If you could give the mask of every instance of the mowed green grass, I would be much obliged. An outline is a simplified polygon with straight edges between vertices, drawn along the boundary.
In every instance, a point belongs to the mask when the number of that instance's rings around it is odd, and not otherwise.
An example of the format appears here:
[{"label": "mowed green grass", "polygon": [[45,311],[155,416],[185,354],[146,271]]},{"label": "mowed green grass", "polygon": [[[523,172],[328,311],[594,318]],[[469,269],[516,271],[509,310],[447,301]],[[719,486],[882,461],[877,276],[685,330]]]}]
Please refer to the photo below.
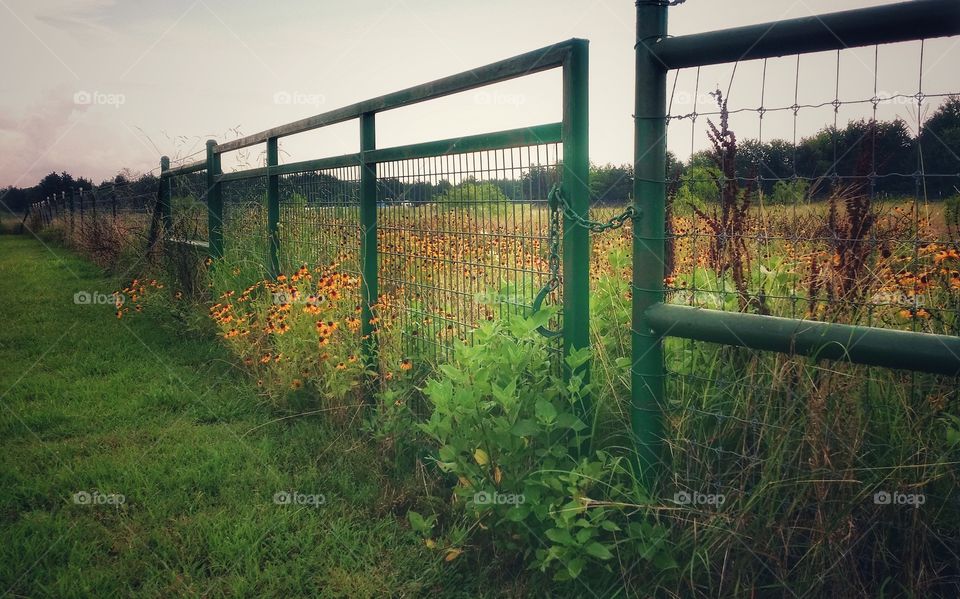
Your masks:
[{"label": "mowed green grass", "polygon": [[[146,597],[292,596],[353,597],[522,595],[518,582],[494,583],[482,574],[482,556],[466,556],[447,564],[408,529],[405,507],[397,506],[397,481],[385,475],[380,452],[371,439],[313,417],[278,421],[214,339],[186,332],[170,315],[142,314],[118,320],[111,305],[75,305],[76,291],[107,294],[119,287],[91,264],[27,237],[0,236],[0,534],[0,596],[37,597],[141,596]],[[273,495],[283,490],[325,496],[323,506],[276,505]],[[76,492],[124,495],[123,505],[80,505],[73,500]]]}]

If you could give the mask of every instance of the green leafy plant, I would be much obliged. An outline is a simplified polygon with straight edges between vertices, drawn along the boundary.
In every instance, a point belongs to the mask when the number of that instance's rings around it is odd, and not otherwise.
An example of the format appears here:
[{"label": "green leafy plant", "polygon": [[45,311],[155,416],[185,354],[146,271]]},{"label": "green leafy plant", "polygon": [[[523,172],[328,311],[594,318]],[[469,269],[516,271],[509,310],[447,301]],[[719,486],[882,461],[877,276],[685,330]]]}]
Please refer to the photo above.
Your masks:
[{"label": "green leafy plant", "polygon": [[[472,531],[481,531],[498,547],[525,555],[533,567],[550,572],[558,581],[579,577],[589,564],[595,571],[607,570],[614,557],[652,559],[666,568],[674,562],[658,539],[665,537],[665,531],[648,522],[632,521],[628,514],[638,511],[646,500],[623,457],[591,449],[592,426],[582,415],[584,399],[592,388],[573,373],[568,380],[551,365],[551,347],[535,330],[550,320],[554,313],[545,309],[528,318],[517,317],[485,323],[476,331],[473,346],[459,346],[451,363],[440,367],[440,374],[428,381],[423,390],[432,408],[431,418],[420,427],[438,447],[435,458],[440,469],[456,481],[452,495]],[[589,350],[574,351],[565,358],[565,366],[574,373],[590,358]]]}]

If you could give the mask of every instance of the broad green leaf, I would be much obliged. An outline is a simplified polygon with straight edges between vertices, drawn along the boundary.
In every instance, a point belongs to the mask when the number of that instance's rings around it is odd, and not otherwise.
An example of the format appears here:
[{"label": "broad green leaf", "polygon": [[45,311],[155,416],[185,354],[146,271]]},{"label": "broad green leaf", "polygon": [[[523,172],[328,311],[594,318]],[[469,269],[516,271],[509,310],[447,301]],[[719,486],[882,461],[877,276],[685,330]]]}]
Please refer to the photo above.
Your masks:
[{"label": "broad green leaf", "polygon": [[511,429],[512,434],[519,437],[531,436],[536,434],[540,429],[536,423],[529,419],[520,419],[515,423]]},{"label": "broad green leaf", "polygon": [[548,539],[558,544],[565,545],[574,545],[575,543],[573,538],[567,529],[555,528],[547,530],[545,533]]},{"label": "broad green leaf", "polygon": [[535,410],[538,420],[548,424],[553,423],[557,416],[556,408],[550,402],[541,399],[536,402],[535,406]]},{"label": "broad green leaf", "polygon": [[575,558],[567,562],[567,571],[572,578],[577,578],[580,574],[586,564],[585,560],[581,558]]},{"label": "broad green leaf", "polygon": [[604,560],[610,559],[614,556],[607,547],[600,543],[596,542],[586,545],[586,552],[592,556]]}]

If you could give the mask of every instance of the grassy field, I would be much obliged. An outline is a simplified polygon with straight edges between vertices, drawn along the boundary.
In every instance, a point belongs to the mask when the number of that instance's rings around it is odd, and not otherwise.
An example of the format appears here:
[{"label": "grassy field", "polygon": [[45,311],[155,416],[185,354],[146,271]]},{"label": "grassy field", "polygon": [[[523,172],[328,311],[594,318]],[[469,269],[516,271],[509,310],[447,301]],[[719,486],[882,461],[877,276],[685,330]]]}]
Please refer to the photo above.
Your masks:
[{"label": "grassy field", "polygon": [[[40,234],[112,269],[116,279],[85,282],[55,270],[78,261],[40,251],[14,254],[20,269],[4,277],[12,295],[28,288],[26,304],[9,310],[20,327],[19,309],[56,333],[33,352],[38,355],[80,318],[92,346],[51,363],[68,365],[88,353],[101,373],[131,370],[130,383],[103,387],[98,404],[146,416],[172,401],[170,421],[216,427],[224,445],[190,441],[217,465],[213,482],[189,469],[153,472],[154,462],[120,480],[122,469],[100,466],[111,478],[57,485],[63,512],[89,516],[155,509],[148,531],[176,529],[173,541],[147,543],[164,565],[132,570],[149,578],[153,594],[302,594],[322,588],[328,596],[585,595],[604,597],[955,596],[960,585],[958,388],[955,379],[670,339],[665,342],[664,470],[651,486],[637,478],[630,431],[630,225],[591,236],[592,412],[581,422],[577,386],[550,377],[546,341],[508,313],[526,312],[550,273],[547,210],[500,205],[479,211],[442,210],[438,205],[380,210],[380,296],[370,321],[380,349],[369,367],[363,359],[356,214],[287,206],[280,221],[282,275],[267,277],[262,210],[248,201],[225,210],[223,259],[207,261],[197,247],[175,244],[145,256],[142,239],[125,227],[90,223],[71,236],[60,222]],[[950,334],[960,326],[960,256],[946,207],[904,199],[873,204],[862,193],[840,192],[825,202],[760,207],[733,193],[721,203],[671,203],[667,301],[713,308]],[[153,356],[131,333],[182,358],[189,395],[170,379],[175,399],[155,398],[144,372],[164,374],[171,359]],[[108,293],[119,288],[128,301],[117,307],[53,305],[50,290]],[[283,490],[325,495],[324,507],[278,512],[272,495]],[[72,493],[95,490],[129,497],[120,509],[72,504]],[[125,551],[106,543],[74,548],[87,573],[99,555]],[[26,571],[50,544],[45,537],[31,553],[11,545]],[[129,440],[144,455],[172,440]],[[78,380],[68,372],[51,373],[47,390]],[[148,483],[167,493],[150,506],[140,493]],[[64,560],[52,559],[34,569],[54,579]],[[312,518],[337,504],[345,524]],[[198,239],[196,227],[173,227],[175,239]],[[190,519],[209,504],[213,502],[204,529]],[[53,492],[16,497],[17,510]],[[174,434],[178,447],[206,430]],[[592,218],[609,219],[618,209],[602,206]],[[12,358],[13,373],[37,374]],[[371,389],[372,410],[358,399]],[[226,500],[217,475],[230,481]],[[110,417],[89,425],[100,433]],[[182,476],[205,483],[171,483]],[[495,496],[525,500],[489,503]],[[302,532],[314,540],[303,550]],[[562,301],[553,291],[545,305]],[[18,480],[7,488],[32,488]]]},{"label": "grassy field", "polygon": [[[343,428],[331,429],[318,418],[300,417],[279,421],[258,399],[257,388],[236,370],[228,351],[210,338],[187,332],[172,315],[152,314],[135,319],[116,319],[112,305],[75,303],[75,293],[110,294],[118,284],[83,260],[24,237],[2,236],[0,240],[0,302],[4,315],[0,336],[0,434],[3,440],[0,481],[0,597],[170,596],[470,596],[523,594],[518,582],[499,584],[474,560],[446,563],[410,531],[399,499],[412,492],[385,474],[376,446]],[[281,491],[316,496],[300,504],[277,504],[274,496]]]}]

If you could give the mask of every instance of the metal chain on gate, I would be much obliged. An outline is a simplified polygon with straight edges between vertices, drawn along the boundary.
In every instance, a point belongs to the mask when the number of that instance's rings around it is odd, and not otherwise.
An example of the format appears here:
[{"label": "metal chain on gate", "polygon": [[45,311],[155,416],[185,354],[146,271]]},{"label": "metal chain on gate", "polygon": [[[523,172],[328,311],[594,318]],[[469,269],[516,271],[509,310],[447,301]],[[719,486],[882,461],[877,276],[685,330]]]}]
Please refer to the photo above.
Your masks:
[{"label": "metal chain on gate", "polygon": [[548,204],[555,204],[561,208],[564,215],[577,225],[587,229],[592,232],[597,233],[602,233],[611,230],[617,229],[623,226],[627,220],[634,218],[636,214],[636,208],[632,205],[628,206],[623,212],[613,217],[606,221],[593,221],[583,217],[575,212],[566,200],[559,185],[555,184],[548,195]]},{"label": "metal chain on gate", "polygon": [[[577,226],[585,228],[594,233],[601,233],[621,228],[627,220],[633,219],[637,215],[637,211],[633,205],[628,206],[625,210],[606,221],[593,221],[578,214],[569,204],[563,194],[559,184],[554,184],[547,195],[549,214],[549,253],[548,257],[549,279],[545,285],[536,296],[531,307],[533,313],[539,311],[547,296],[558,288],[560,283],[560,247],[563,225],[563,217],[567,218]],[[547,337],[556,337],[562,335],[562,331],[555,331],[542,326],[537,331]]]}]

